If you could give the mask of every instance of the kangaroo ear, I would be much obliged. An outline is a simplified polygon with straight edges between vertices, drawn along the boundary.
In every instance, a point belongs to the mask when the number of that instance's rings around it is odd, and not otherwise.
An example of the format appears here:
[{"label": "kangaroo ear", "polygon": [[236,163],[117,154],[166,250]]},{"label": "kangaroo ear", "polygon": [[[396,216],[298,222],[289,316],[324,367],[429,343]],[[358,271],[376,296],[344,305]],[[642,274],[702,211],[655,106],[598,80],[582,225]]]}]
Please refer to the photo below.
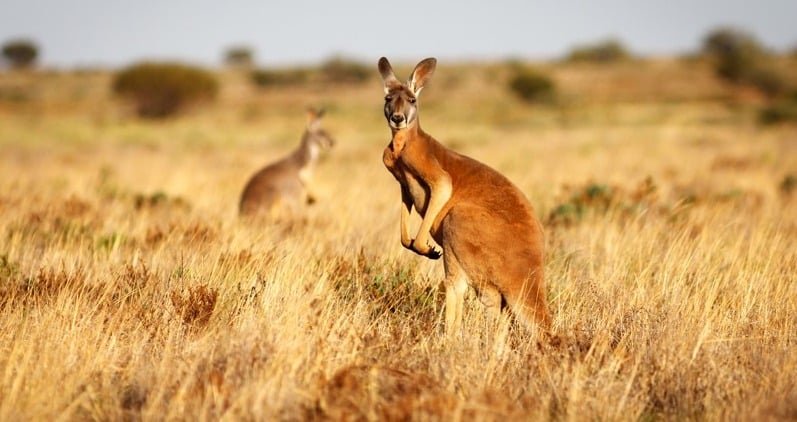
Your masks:
[{"label": "kangaroo ear", "polygon": [[390,89],[395,87],[401,85],[398,79],[395,75],[393,71],[392,67],[387,58],[381,57],[378,62],[378,68],[381,75],[383,79],[384,85],[385,93],[388,93]]},{"label": "kangaroo ear", "polygon": [[425,85],[431,77],[435,70],[437,61],[435,58],[427,58],[417,64],[410,77],[408,84],[409,89],[413,92],[416,97],[418,96]]},{"label": "kangaroo ear", "polygon": [[324,109],[316,109],[308,106],[307,111],[307,127],[310,129],[314,129],[320,127],[320,120],[324,113]]}]

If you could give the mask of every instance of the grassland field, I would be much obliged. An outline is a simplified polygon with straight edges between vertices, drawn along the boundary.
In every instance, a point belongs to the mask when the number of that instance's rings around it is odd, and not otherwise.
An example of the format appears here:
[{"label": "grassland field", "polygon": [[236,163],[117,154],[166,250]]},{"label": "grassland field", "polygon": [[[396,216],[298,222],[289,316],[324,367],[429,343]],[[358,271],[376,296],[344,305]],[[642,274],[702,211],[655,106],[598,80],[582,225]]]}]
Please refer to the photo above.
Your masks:
[{"label": "grassland field", "polygon": [[[559,100],[553,105],[525,105],[506,89],[507,66],[501,63],[439,63],[436,76],[419,101],[422,126],[444,144],[504,172],[528,196],[545,227],[547,288],[556,342],[515,327],[505,337],[472,294],[467,298],[463,334],[453,342],[442,335],[441,261],[428,261],[401,248],[398,235],[399,188],[380,160],[390,135],[382,114],[382,88],[377,72],[364,84],[256,89],[239,71],[218,71],[222,91],[216,101],[167,120],[143,121],[110,92],[111,72],[0,72],[0,420],[516,420],[795,419],[797,410],[797,127],[758,125],[757,110],[766,100],[752,90],[723,84],[704,61],[661,58],[606,65],[540,63],[559,85]],[[237,198],[251,173],[294,148],[300,139],[307,105],[326,105],[325,127],[338,141],[316,171],[317,202],[291,223],[248,222],[237,218]]]}]

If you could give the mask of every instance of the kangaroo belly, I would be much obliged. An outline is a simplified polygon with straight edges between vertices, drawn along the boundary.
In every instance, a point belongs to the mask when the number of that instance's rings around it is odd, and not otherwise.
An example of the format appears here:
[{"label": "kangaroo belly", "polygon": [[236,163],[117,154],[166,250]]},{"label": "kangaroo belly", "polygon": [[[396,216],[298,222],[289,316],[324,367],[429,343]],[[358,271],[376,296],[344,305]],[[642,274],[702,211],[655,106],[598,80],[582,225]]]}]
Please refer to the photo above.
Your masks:
[{"label": "kangaroo belly", "polygon": [[269,166],[256,174],[247,184],[241,196],[240,205],[240,211],[244,214],[252,214],[264,212],[270,212],[276,207],[286,207],[296,208],[301,201],[304,191],[304,185],[298,176],[281,171],[281,167]]},{"label": "kangaroo belly", "polygon": [[520,272],[521,273],[534,271],[537,266],[541,265],[543,249],[543,236],[539,225],[533,216],[519,210],[515,216],[516,220],[510,221],[482,207],[463,204],[452,208],[443,220],[435,238],[443,247],[451,249],[473,279],[485,278],[496,282],[502,273]]}]

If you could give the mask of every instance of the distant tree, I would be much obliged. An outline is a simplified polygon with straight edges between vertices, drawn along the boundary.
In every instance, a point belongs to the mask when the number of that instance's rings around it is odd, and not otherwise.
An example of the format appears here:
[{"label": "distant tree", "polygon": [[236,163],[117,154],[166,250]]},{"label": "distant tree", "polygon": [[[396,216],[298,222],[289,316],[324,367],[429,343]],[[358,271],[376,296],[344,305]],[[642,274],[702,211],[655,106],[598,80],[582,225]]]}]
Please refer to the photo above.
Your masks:
[{"label": "distant tree", "polygon": [[118,95],[128,99],[134,103],[138,113],[141,117],[152,118],[161,118],[173,115],[190,103],[215,98],[218,90],[218,83],[212,74],[200,68],[178,63],[152,63],[146,62],[133,65],[123,70],[116,75],[113,84],[113,91]]},{"label": "distant tree", "polygon": [[729,27],[720,27],[708,33],[703,40],[703,52],[716,60],[716,70],[719,76],[732,81],[740,81],[749,77],[754,71],[759,61],[765,58],[767,52],[753,35],[741,29]]},{"label": "distant tree", "polygon": [[254,52],[249,46],[234,46],[227,49],[224,56],[224,61],[228,66],[246,68],[250,68],[254,63]]},{"label": "distant tree", "polygon": [[789,90],[787,79],[771,65],[771,55],[763,45],[750,33],[737,28],[727,27],[720,27],[710,32],[704,37],[702,51],[713,60],[716,74],[722,78],[734,83],[752,85],[768,96],[780,96]]},{"label": "distant tree", "polygon": [[765,50],[754,35],[740,28],[728,27],[719,27],[709,32],[703,39],[703,52],[709,55],[722,56],[743,55],[747,54],[752,55],[762,55]]},{"label": "distant tree", "polygon": [[35,43],[29,40],[21,39],[17,39],[15,40],[11,40],[5,43],[2,48],[2,56],[8,61],[12,67],[19,68],[27,68],[33,66],[38,55],[38,49]]},{"label": "distant tree", "polygon": [[602,63],[619,61],[628,59],[631,55],[623,44],[619,40],[613,39],[607,39],[596,43],[578,46],[574,47],[568,55],[566,60],[574,62],[597,62]]}]

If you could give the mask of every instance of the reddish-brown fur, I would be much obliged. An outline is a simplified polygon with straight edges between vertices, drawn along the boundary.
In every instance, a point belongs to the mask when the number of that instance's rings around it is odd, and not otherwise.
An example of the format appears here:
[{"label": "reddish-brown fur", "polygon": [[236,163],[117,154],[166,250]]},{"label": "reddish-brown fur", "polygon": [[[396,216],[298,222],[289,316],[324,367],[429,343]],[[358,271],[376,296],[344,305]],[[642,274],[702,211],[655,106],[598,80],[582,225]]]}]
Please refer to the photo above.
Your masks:
[{"label": "reddish-brown fur", "polygon": [[[550,322],[545,296],[543,270],[543,233],[532,207],[522,192],[505,177],[486,165],[446,148],[421,129],[417,116],[417,95],[433,72],[436,63],[435,59],[427,59],[418,64],[407,85],[401,84],[395,77],[387,60],[383,57],[378,65],[385,82],[386,101],[385,114],[392,131],[392,138],[383,155],[383,162],[400,184],[402,193],[401,237],[403,245],[417,253],[437,260],[442,253],[427,240],[430,235],[442,248],[446,277],[446,330],[451,333],[458,328],[462,315],[462,301],[468,284],[474,287],[483,303],[493,311],[499,311],[506,303],[519,320],[528,324],[534,321],[547,330]],[[415,239],[411,239],[406,221],[413,206],[424,220]]]}]

